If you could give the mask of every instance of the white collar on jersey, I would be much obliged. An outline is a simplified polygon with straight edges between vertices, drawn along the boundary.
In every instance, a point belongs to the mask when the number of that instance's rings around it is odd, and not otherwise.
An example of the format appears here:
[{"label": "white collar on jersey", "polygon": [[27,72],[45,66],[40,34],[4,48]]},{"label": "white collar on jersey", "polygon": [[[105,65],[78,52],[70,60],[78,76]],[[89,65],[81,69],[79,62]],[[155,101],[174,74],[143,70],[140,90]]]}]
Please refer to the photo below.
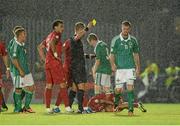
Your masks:
[{"label": "white collar on jersey", "polygon": [[98,44],[103,41],[98,40],[98,43],[97,41],[96,45],[94,49],[95,54],[96,53],[96,49]]},{"label": "white collar on jersey", "polygon": [[19,45],[22,46],[24,46],[26,44],[18,42],[16,37],[14,37],[15,42]]},{"label": "white collar on jersey", "polygon": [[126,39],[125,40],[122,36],[122,33],[120,33],[120,37],[121,41],[123,41],[128,42],[126,41],[131,40],[130,34],[128,34],[128,38]]}]

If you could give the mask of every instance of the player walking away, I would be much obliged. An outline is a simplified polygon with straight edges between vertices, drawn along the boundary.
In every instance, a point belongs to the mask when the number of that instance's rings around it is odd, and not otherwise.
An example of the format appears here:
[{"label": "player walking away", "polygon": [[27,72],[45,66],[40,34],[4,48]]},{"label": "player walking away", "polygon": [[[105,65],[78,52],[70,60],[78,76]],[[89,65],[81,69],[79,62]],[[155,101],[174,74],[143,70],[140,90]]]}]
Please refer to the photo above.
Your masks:
[{"label": "player walking away", "polygon": [[[114,95],[110,93],[111,94],[107,94],[101,93],[103,94],[99,94],[95,96],[94,96],[89,100],[88,105],[88,109],[93,112],[113,112],[114,110]],[[127,102],[123,102],[123,103],[118,104],[116,111],[117,112],[119,112],[125,109],[128,109],[128,104]],[[135,108],[139,108],[142,112],[146,112],[147,111],[142,104],[143,103],[138,103],[134,102],[133,105]]]},{"label": "player walking away", "polygon": [[[27,53],[25,45],[26,36],[26,32],[24,28],[20,27],[22,28],[18,28],[14,31],[15,35],[15,38],[10,41],[11,46],[7,46],[9,47],[8,49],[12,65],[11,63],[11,65],[10,70],[12,74],[12,78],[15,89],[14,94],[14,101],[15,105],[14,112],[18,112],[17,113],[24,111],[23,112],[33,113],[35,112],[31,109],[30,104],[33,96],[34,88],[34,81],[31,73],[28,66]],[[22,110],[22,90],[26,91],[25,92],[25,104]]]},{"label": "player walking away", "polygon": [[[47,37],[38,47],[39,54],[43,62],[44,60],[45,62],[46,80],[45,98],[45,102],[47,110],[48,113],[50,114],[56,112],[54,113],[59,113],[60,111],[59,106],[62,100],[64,102],[66,109],[67,112],[72,112],[71,108],[69,107],[69,103],[67,87],[65,79],[65,77],[63,69],[62,60],[61,62],[62,49],[61,34],[63,33],[64,29],[64,24],[62,20],[55,20],[53,24],[53,30]],[[55,106],[55,108],[51,109],[50,106],[51,102],[52,90],[54,84],[56,84],[60,85],[60,89],[59,92]],[[42,49],[46,48],[47,53],[45,58],[44,50]]]},{"label": "player walking away", "polygon": [[86,113],[83,108],[83,99],[85,88],[85,83],[87,83],[87,79],[85,67],[85,59],[84,55],[83,44],[81,40],[85,34],[93,25],[92,21],[90,21],[87,26],[86,28],[85,25],[85,24],[81,22],[76,23],[75,26],[75,34],[74,36],[70,38],[70,47],[71,59],[70,60],[71,64],[70,68],[71,70],[71,74],[74,85],[72,90],[71,89],[69,95],[70,103],[71,108],[73,103],[73,102],[76,95],[75,89],[74,88],[77,88],[77,92],[78,106],[78,113]]},{"label": "player walking away", "polygon": [[[6,77],[9,78],[10,74],[9,69],[10,71],[9,65],[7,52],[5,46],[6,45],[2,42],[0,42],[0,57],[2,57],[2,59],[6,67]],[[2,77],[1,68],[0,70],[0,112],[7,111],[8,109],[7,105],[6,105],[2,90],[3,89],[1,89],[3,84]]]},{"label": "player walking away", "polygon": [[115,107],[119,104],[120,96],[122,95],[123,85],[125,83],[126,83],[128,92],[128,104],[129,110],[128,115],[133,115],[133,111],[134,111],[133,107],[134,95],[134,79],[135,81],[136,77],[139,77],[140,71],[140,67],[139,50],[139,46],[137,41],[135,37],[134,37],[129,34],[131,30],[131,23],[127,21],[123,21],[121,26],[122,30],[122,32],[118,35],[113,38],[111,44],[111,57],[110,55],[112,70],[117,73],[115,73],[115,85],[116,83],[115,90]]},{"label": "player walking away", "polygon": [[95,63],[93,67],[93,75],[95,82],[95,94],[98,95],[96,94],[106,93],[110,93],[111,77],[111,72],[112,74],[111,67],[109,59],[109,52],[108,45],[104,42],[99,40],[96,34],[92,33],[88,35],[87,41],[88,41],[90,45],[94,47],[94,51],[96,55],[96,58]]}]

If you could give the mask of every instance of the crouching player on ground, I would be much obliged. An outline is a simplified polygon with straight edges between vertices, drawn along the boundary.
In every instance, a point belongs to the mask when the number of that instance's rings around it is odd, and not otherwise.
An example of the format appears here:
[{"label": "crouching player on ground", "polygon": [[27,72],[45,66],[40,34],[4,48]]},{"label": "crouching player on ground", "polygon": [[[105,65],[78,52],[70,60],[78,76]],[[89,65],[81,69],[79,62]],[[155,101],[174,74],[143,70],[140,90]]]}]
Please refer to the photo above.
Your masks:
[{"label": "crouching player on ground", "polygon": [[[11,61],[11,66],[12,78],[15,89],[13,96],[15,105],[14,112],[18,112],[16,113],[22,112],[26,112],[33,113],[35,112],[31,109],[30,104],[33,96],[34,88],[34,81],[32,77],[32,75],[29,69],[27,56],[27,52],[25,46],[26,37],[26,33],[25,29],[21,27],[22,28],[18,28],[14,31],[15,37],[15,38],[10,41],[11,45],[11,46],[8,47],[8,49]],[[25,104],[22,110],[22,90],[26,91],[25,92]]]},{"label": "crouching player on ground", "polygon": [[[108,94],[102,93],[100,94],[99,94],[95,96],[94,96],[90,99],[88,103],[88,107],[89,111],[96,112],[113,112],[114,110],[114,95],[111,93]],[[128,109],[128,103],[126,102],[122,102],[124,103],[120,103],[116,108],[117,108],[116,111],[117,112],[119,112],[125,109]],[[146,112],[146,110],[142,104],[143,103],[135,103],[137,102],[133,103],[133,105],[135,108],[139,108],[142,112]]]},{"label": "crouching player on ground", "polygon": [[[6,67],[6,77],[9,78],[10,72],[9,71],[10,69],[9,68],[8,57],[7,52],[5,48],[5,44],[2,42],[0,42],[0,56],[1,56],[4,63]],[[8,109],[8,108],[5,102],[3,94],[2,89],[1,89],[3,84],[1,70],[0,71],[0,112],[5,111],[9,110]]]}]

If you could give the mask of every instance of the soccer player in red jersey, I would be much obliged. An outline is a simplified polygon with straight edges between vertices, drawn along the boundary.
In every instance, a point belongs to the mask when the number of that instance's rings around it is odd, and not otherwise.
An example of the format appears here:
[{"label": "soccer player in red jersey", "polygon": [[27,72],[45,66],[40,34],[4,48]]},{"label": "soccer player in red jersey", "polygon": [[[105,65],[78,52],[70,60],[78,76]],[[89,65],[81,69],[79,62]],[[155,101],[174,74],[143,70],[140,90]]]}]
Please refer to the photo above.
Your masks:
[{"label": "soccer player in red jersey", "polygon": [[[62,52],[62,48],[61,35],[63,33],[64,29],[64,24],[62,20],[56,20],[53,24],[53,30],[42,43],[38,46],[39,54],[43,62],[44,60],[45,62],[46,80],[45,98],[45,102],[48,114],[49,113],[56,113],[60,112],[59,106],[62,100],[64,102],[66,109],[67,112],[72,112],[71,108],[69,107],[69,103],[68,94],[65,76],[61,59]],[[59,92],[55,106],[55,108],[51,109],[50,107],[52,92],[52,88],[54,84],[58,84],[60,85],[60,89]],[[45,58],[44,50],[42,49],[46,48],[47,53]]]},{"label": "soccer player in red jersey", "polygon": [[[8,61],[8,57],[7,52],[5,46],[6,45],[2,42],[0,42],[0,58],[1,56],[6,67],[6,77],[9,78],[10,74],[10,70]],[[4,99],[2,90],[1,90],[3,82],[2,81],[2,77],[1,68],[0,71],[0,112],[6,110],[8,110],[8,108],[6,104],[5,105],[5,100]]]},{"label": "soccer player in red jersey", "polygon": [[[102,93],[102,94],[97,95],[91,98],[88,103],[88,108],[90,111],[99,112],[104,112],[102,111],[106,112],[121,111],[124,109],[128,109],[128,103],[126,102],[120,103],[116,109],[114,111],[114,95],[112,94],[106,94]],[[134,103],[134,107],[137,108],[139,108],[142,112],[146,112],[146,110],[142,104],[143,103]]]}]

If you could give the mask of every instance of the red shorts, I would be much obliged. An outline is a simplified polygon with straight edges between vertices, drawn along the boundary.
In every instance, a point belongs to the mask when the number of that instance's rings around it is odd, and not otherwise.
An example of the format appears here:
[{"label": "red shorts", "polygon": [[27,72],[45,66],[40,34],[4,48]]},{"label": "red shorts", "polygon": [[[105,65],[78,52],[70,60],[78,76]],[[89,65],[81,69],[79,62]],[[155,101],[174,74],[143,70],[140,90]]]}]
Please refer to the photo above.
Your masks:
[{"label": "red shorts", "polygon": [[72,83],[73,83],[71,75],[70,66],[71,65],[68,65],[64,64],[63,66],[66,80],[68,87],[72,87]]},{"label": "red shorts", "polygon": [[65,77],[63,68],[62,64],[55,65],[53,64],[54,65],[50,67],[46,67],[46,71],[45,69],[46,73],[46,83],[49,84],[58,84],[65,83]]}]

